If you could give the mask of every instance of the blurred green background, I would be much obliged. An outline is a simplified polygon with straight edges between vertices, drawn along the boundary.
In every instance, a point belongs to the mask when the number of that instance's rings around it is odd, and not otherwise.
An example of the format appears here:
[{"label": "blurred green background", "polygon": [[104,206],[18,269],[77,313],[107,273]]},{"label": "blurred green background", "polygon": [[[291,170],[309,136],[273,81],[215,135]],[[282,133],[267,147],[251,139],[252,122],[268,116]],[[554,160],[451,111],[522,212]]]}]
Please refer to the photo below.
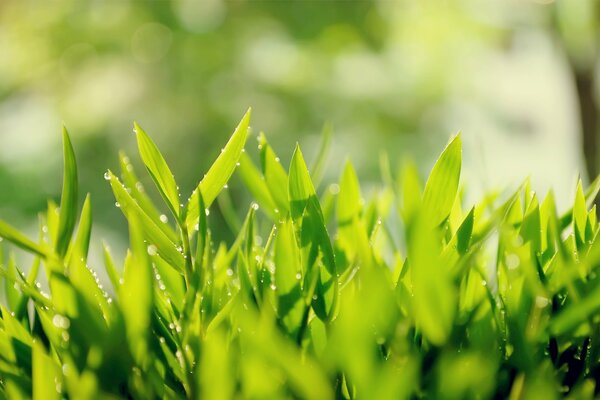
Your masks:
[{"label": "blurred green background", "polygon": [[[325,182],[339,175],[342,160],[350,156],[364,180],[377,183],[380,152],[387,152],[394,168],[406,157],[413,158],[425,173],[452,133],[463,131],[465,165],[463,175],[468,199],[490,188],[511,186],[530,174],[537,190],[556,189],[559,205],[570,199],[576,177],[597,174],[597,108],[595,104],[599,13],[598,2],[578,0],[560,2],[506,1],[260,1],[184,0],[176,1],[42,1],[1,0],[0,5],[0,217],[16,224],[35,226],[35,215],[46,207],[46,197],[59,200],[61,175],[60,128],[62,123],[70,130],[78,158],[82,191],[91,192],[95,209],[95,235],[110,238],[123,232],[124,221],[102,176],[107,168],[118,170],[118,149],[126,150],[141,173],[131,126],[134,119],[155,139],[173,169],[184,194],[190,193],[249,106],[253,108],[252,126],[255,134],[264,130],[286,166],[296,141],[300,142],[309,159],[315,155],[323,125],[327,120],[334,125],[334,135]],[[240,212],[247,208],[247,194],[238,184],[229,189]],[[256,143],[252,138],[248,146],[252,152]]]}]

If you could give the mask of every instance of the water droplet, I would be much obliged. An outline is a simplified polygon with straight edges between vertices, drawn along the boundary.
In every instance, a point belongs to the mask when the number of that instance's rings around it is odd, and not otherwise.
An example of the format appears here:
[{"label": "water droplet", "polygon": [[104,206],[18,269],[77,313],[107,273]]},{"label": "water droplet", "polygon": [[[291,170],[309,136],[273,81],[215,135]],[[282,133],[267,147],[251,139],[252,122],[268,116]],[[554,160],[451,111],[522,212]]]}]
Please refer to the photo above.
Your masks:
[{"label": "water droplet", "polygon": [[223,147],[221,150],[221,153],[224,153],[225,149]]},{"label": "water droplet", "polygon": [[43,225],[42,227],[42,231],[43,233],[47,233],[48,231],[48,227],[47,225]]},{"label": "water droplet", "polygon": [[275,161],[279,162],[280,160],[280,158],[279,157],[275,157]]},{"label": "water droplet", "polygon": [[199,224],[195,224],[194,229],[195,231],[199,231]]},{"label": "water droplet", "polygon": [[549,299],[545,297],[541,296],[537,296],[535,300],[536,307],[541,308],[542,308],[546,307],[549,303]]},{"label": "water droplet", "polygon": [[259,209],[259,205],[258,204],[254,202],[255,203],[252,203],[251,207],[253,208],[251,209],[257,210]]},{"label": "water droplet", "polygon": [[312,297],[312,299],[316,301],[317,300],[317,296],[315,293]]},{"label": "water droplet", "polygon": [[55,326],[59,328],[68,329],[70,325],[70,320],[66,317],[63,316],[59,314],[55,314],[52,320],[52,321]]},{"label": "water droplet", "polygon": [[128,164],[126,165],[126,169],[128,172],[132,172],[133,170],[133,166],[132,164]]},{"label": "water droplet", "polygon": [[226,274],[229,276],[233,276],[234,272],[233,270],[229,268],[228,270],[227,268]]},{"label": "water droplet", "polygon": [[208,216],[210,215],[210,211],[207,207],[205,210],[205,215]]},{"label": "water droplet", "polygon": [[166,223],[168,222],[168,218],[167,215],[163,214],[161,214],[159,218],[162,223]]},{"label": "water droplet", "polygon": [[520,262],[518,255],[512,253],[507,255],[506,254],[505,263],[506,261],[506,265],[510,270],[515,269],[519,266]]},{"label": "water droplet", "polygon": [[104,179],[106,180],[110,180],[111,178],[111,177],[108,171],[104,173]]},{"label": "water droplet", "polygon": [[240,166],[240,162],[238,162],[237,161],[236,166]]},{"label": "water droplet", "polygon": [[138,181],[135,185],[137,190],[142,193],[144,192],[144,188],[142,183]]},{"label": "water droplet", "polygon": [[152,257],[153,257],[158,254],[158,250],[155,245],[151,244],[150,246],[149,244],[147,251],[148,249],[148,255]]},{"label": "water droplet", "polygon": [[228,185],[226,183],[223,187],[224,189],[228,189]]},{"label": "water droplet", "polygon": [[301,273],[297,273],[295,276],[296,279],[299,280],[303,277],[302,276]]},{"label": "water droplet", "polygon": [[120,203],[119,202],[115,202],[115,206],[118,208],[120,208]]}]

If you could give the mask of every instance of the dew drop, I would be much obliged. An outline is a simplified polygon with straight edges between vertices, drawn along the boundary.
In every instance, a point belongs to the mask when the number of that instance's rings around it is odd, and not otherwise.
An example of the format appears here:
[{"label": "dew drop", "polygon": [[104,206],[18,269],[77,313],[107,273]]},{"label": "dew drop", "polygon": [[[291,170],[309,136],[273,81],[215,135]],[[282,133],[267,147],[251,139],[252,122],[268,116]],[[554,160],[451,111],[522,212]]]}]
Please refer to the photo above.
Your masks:
[{"label": "dew drop", "polygon": [[295,276],[296,279],[299,280],[303,277],[302,276],[301,273],[297,273]]},{"label": "dew drop", "polygon": [[210,215],[210,211],[207,207],[205,210],[205,215],[208,216]]},{"label": "dew drop", "polygon": [[162,223],[166,223],[168,222],[168,218],[167,215],[163,214],[161,214],[159,218]]},{"label": "dew drop", "polygon": [[233,270],[229,268],[226,272],[228,276],[233,276],[234,272]]},{"label": "dew drop", "polygon": [[104,173],[104,179],[106,180],[110,180],[111,178],[109,173],[108,171]]},{"label": "dew drop", "polygon": [[115,206],[118,208],[120,208],[120,203],[119,202],[115,202]]}]

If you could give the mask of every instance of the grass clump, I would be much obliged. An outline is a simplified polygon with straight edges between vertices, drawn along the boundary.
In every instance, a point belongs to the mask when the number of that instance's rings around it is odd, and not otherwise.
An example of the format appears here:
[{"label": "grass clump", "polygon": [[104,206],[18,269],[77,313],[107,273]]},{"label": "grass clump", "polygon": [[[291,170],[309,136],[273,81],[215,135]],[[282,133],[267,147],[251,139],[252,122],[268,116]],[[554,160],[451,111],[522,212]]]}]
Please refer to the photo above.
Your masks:
[{"label": "grass clump", "polygon": [[[135,127],[140,156],[165,203],[158,208],[144,191],[127,157],[122,154],[120,177],[109,170],[105,176],[128,223],[130,235],[129,249],[123,263],[115,261],[105,246],[103,262],[113,289],[104,291],[87,259],[92,225],[89,195],[79,211],[77,165],[68,134],[64,133],[64,181],[60,207],[51,202],[40,220],[39,238],[34,241],[0,220],[0,237],[35,256],[26,276],[11,256],[0,270],[5,286],[6,304],[0,308],[0,396],[7,398],[301,398],[318,399],[393,398],[592,398],[600,392],[600,275],[600,245],[595,207],[589,210],[600,186],[598,180],[586,191],[578,184],[572,209],[558,215],[552,192],[543,198],[531,191],[528,180],[507,197],[491,193],[471,208],[464,208],[460,198],[461,136],[454,137],[439,157],[424,186],[414,166],[406,165],[396,179],[385,172],[382,187],[365,202],[352,163],[345,164],[339,182],[319,192],[317,182],[324,166],[321,151],[312,178],[299,146],[285,169],[263,135],[259,135],[259,165],[244,151],[250,115],[249,111],[189,199],[182,204],[177,183],[156,145],[137,123]],[[254,199],[232,245],[212,243],[207,211],[236,170]],[[44,274],[50,293],[43,293],[35,281]],[[174,223],[169,223],[159,208],[169,209]],[[235,221],[235,216],[223,201],[224,213]]]}]

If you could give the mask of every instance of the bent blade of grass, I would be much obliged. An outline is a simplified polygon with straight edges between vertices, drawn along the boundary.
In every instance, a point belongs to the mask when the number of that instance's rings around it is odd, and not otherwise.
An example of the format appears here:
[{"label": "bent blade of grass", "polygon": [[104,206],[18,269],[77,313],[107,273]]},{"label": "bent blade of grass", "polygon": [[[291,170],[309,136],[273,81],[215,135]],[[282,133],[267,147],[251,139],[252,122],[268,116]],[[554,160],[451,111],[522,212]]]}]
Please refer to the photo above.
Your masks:
[{"label": "bent blade of grass", "polygon": [[138,124],[134,122],[134,131],[136,135],[140,157],[144,163],[161,195],[176,218],[179,218],[180,212],[180,208],[179,191],[175,179],[164,158],[156,145]]},{"label": "bent blade of grass", "polygon": [[145,192],[143,187],[136,174],[135,170],[128,157],[121,151],[119,155],[120,161],[120,168],[124,186],[126,186],[131,196],[145,213],[157,224],[170,239],[171,241],[176,242],[179,237],[168,223],[164,222],[166,216],[161,215],[151,200]]},{"label": "bent blade of grass", "polygon": [[38,244],[34,242],[28,238],[23,234],[13,227],[4,221],[0,220],[0,237],[4,238],[17,246],[27,251],[38,255],[44,258],[49,258],[52,252],[53,251],[42,244]]},{"label": "bent blade of grass", "polygon": [[252,195],[255,200],[273,221],[277,220],[278,216],[276,212],[277,206],[271,195],[269,188],[261,173],[247,154],[242,153],[239,160],[240,164],[238,168],[239,173],[242,180]]},{"label": "bent blade of grass", "polygon": [[246,142],[251,112],[250,108],[246,113],[236,128],[230,139],[197,187],[189,198],[186,211],[186,222],[189,232],[194,227],[197,222],[199,213],[198,202],[198,192],[201,191],[203,196],[206,207],[209,207],[220,192],[221,192],[236,168],[237,164],[242,153]]},{"label": "bent blade of grass", "polygon": [[135,201],[127,191],[116,176],[110,171],[108,171],[109,181],[118,204],[128,221],[135,217],[143,227],[143,231],[150,244],[156,246],[160,256],[168,262],[171,266],[179,271],[185,271],[185,261],[182,253],[178,251],[177,247],[156,224],[141,208]]},{"label": "bent blade of grass", "polygon": [[63,141],[64,163],[63,190],[62,188],[60,211],[57,235],[55,246],[55,250],[60,257],[64,256],[68,248],[71,237],[75,227],[77,209],[78,187],[77,166],[74,151],[67,130],[63,126]]},{"label": "bent blade of grass", "polygon": [[457,194],[461,169],[461,141],[460,134],[457,134],[444,150],[435,164],[431,172],[426,184],[423,195],[423,202],[424,208],[436,225],[444,221],[449,215]]}]

